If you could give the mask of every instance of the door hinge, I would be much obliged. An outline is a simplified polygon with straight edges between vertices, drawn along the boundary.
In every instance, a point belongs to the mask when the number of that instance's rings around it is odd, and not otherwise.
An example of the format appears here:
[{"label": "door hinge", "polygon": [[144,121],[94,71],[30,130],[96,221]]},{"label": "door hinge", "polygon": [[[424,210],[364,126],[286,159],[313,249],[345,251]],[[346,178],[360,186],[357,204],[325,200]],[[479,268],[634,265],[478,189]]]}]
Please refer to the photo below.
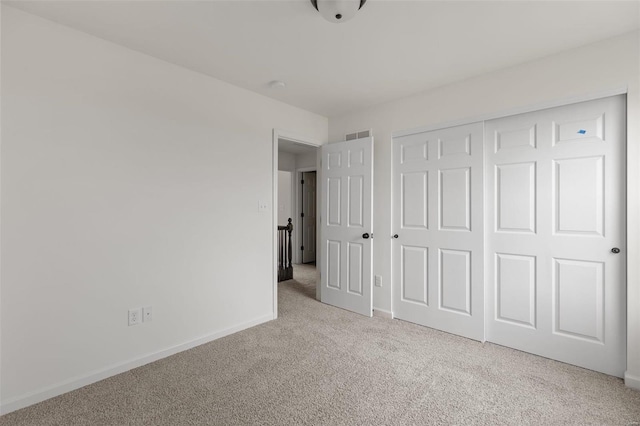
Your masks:
[{"label": "door hinge", "polygon": [[304,184],[305,183],[304,180],[301,180],[301,184]]},{"label": "door hinge", "polygon": [[304,246],[301,246],[301,251],[305,250],[304,249]]},{"label": "door hinge", "polygon": [[302,211],[301,216],[303,218],[304,218],[304,214]]}]

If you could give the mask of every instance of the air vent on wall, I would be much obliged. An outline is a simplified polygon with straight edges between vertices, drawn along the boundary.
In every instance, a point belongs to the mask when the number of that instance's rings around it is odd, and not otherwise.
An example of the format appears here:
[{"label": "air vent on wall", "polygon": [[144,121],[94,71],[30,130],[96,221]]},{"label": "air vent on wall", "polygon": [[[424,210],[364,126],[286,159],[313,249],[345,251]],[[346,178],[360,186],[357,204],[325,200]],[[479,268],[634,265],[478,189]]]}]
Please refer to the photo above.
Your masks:
[{"label": "air vent on wall", "polygon": [[372,133],[372,129],[366,129],[368,130],[364,130],[348,134],[347,134],[345,139],[346,141],[358,139],[362,138],[371,137]]}]

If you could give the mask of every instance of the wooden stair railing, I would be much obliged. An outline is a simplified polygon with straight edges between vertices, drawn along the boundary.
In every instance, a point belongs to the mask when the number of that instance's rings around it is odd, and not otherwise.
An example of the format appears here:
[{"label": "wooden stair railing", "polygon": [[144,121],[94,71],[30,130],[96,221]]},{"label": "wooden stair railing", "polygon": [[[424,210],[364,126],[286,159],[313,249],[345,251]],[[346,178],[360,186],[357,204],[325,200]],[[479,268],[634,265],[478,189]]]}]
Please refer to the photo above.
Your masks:
[{"label": "wooden stair railing", "polygon": [[277,226],[278,234],[278,282],[288,280],[293,278],[292,255],[292,235],[293,227],[291,218],[289,218],[286,226]]}]

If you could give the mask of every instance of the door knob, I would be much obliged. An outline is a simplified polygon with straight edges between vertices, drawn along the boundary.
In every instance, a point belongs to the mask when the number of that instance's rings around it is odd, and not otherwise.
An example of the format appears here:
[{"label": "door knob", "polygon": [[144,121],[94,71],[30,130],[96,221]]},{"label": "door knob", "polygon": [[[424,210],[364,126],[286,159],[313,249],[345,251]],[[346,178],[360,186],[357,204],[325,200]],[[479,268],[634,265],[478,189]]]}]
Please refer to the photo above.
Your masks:
[{"label": "door knob", "polygon": [[616,247],[615,247],[611,249],[611,252],[615,254],[616,254],[620,253],[620,249]]},{"label": "door knob", "polygon": [[394,234],[393,237],[394,238],[396,239],[399,238],[398,234]]},{"label": "door knob", "polygon": [[368,233],[364,233],[362,236],[362,238],[367,239],[369,239],[370,235]]}]

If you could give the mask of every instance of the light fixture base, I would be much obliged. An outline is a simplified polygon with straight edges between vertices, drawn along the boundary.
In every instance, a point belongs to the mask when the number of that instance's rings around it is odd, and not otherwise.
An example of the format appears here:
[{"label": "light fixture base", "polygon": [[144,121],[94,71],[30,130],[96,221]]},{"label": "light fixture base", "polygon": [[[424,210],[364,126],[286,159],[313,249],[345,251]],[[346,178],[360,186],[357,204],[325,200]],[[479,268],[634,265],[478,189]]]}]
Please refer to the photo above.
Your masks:
[{"label": "light fixture base", "polygon": [[269,82],[269,87],[273,89],[282,89],[286,87],[286,83],[282,81],[278,80],[274,80],[274,81]]},{"label": "light fixture base", "polygon": [[358,10],[360,10],[366,2],[366,0],[310,0],[314,8],[319,11],[322,16],[328,21],[334,23],[340,23],[345,22],[353,18]]}]

